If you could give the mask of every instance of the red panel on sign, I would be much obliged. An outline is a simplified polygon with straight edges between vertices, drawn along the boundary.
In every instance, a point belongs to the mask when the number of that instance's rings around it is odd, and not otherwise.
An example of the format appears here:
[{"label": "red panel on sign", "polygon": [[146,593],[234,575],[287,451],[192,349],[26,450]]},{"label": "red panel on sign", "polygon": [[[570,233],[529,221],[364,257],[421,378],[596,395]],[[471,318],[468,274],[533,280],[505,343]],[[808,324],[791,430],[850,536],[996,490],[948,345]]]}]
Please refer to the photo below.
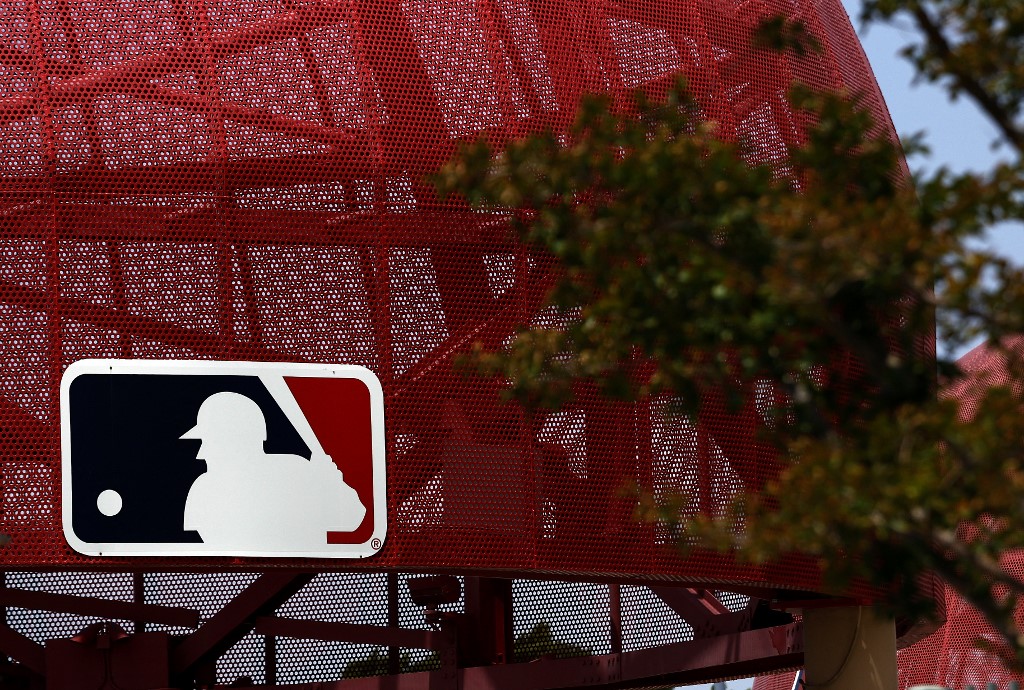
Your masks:
[{"label": "red panel on sign", "polygon": [[355,489],[367,511],[363,522],[355,532],[328,532],[328,544],[362,543],[368,539],[373,530],[373,497],[371,404],[369,391],[363,382],[353,379],[336,379],[285,377],[285,380],[323,447],[343,473],[347,484]]}]

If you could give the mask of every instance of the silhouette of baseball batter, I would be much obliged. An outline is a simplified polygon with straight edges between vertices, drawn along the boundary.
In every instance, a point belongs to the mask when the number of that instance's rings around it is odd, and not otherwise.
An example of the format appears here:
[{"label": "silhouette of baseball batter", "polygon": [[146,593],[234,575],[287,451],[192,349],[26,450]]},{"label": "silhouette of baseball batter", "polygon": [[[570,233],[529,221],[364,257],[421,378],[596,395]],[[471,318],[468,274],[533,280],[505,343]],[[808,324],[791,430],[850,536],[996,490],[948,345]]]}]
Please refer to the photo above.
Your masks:
[{"label": "silhouette of baseball batter", "polygon": [[304,550],[327,545],[327,531],[354,531],[362,521],[366,511],[355,490],[346,484],[342,473],[329,456],[314,451],[311,460],[293,454],[267,454],[263,448],[268,434],[263,410],[251,399],[238,393],[221,392],[209,396],[199,408],[196,425],[179,438],[203,441],[196,457],[206,461],[207,470],[195,480],[186,498],[183,529],[197,531],[205,544],[236,550]]}]

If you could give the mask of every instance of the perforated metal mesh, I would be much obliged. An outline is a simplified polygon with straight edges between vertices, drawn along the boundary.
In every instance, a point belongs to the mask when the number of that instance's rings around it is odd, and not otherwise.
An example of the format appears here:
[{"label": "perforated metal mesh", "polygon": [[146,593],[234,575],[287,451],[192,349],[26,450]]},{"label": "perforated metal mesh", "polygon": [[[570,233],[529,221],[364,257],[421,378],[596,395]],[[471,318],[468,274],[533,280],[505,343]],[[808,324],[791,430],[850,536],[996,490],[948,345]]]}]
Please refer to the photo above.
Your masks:
[{"label": "perforated metal mesh", "polygon": [[588,583],[516,581],[513,588],[514,606],[514,632],[517,637],[528,633],[541,623],[548,625],[554,638],[576,648],[578,655],[609,654],[611,640],[608,586]]},{"label": "perforated metal mesh", "polygon": [[[36,592],[50,592],[67,595],[103,598],[116,601],[131,601],[133,597],[132,575],[126,574],[80,573],[7,573],[4,578],[5,586]],[[101,620],[94,617],[74,614],[9,607],[6,611],[7,625],[40,644],[50,639],[66,638],[81,632],[84,628]],[[134,631],[134,623],[122,620],[112,620],[128,632]]]},{"label": "perforated metal mesh", "polygon": [[[988,687],[988,683],[995,683],[997,688],[1006,688],[1011,681],[1024,682],[1024,675],[1008,671],[993,650],[1007,651],[1006,646],[978,612],[948,589],[946,595],[947,622],[929,637],[900,652],[898,656],[900,687],[907,688],[916,684],[935,684],[959,690],[973,684],[977,688]],[[1004,561],[1007,571],[1014,577],[1024,577],[1024,555],[1016,554]],[[983,648],[987,643],[990,649]],[[1021,614],[1018,610],[1018,621]]]},{"label": "perforated metal mesh", "polygon": [[[928,638],[900,652],[899,661],[901,687],[932,683],[960,690],[970,685],[980,688],[994,682],[998,688],[1005,688],[1012,679],[1024,683],[1024,675],[1008,671],[995,652],[1008,652],[999,636],[976,609],[968,604],[951,589],[945,588],[946,623]],[[960,416],[966,420],[972,418],[977,409],[980,394],[989,386],[1009,384],[1005,358],[996,351],[982,344],[961,358],[957,363],[967,375],[955,385],[943,391],[945,397],[956,399],[960,404]],[[1001,564],[1012,578],[1024,579],[1024,552],[1011,552],[1002,557]],[[1017,338],[1005,343],[1019,353],[1024,351],[1024,340]],[[1024,607],[1018,607],[1016,618],[1018,626],[1024,621]]]},{"label": "perforated metal mesh", "polygon": [[[561,657],[611,653],[613,617],[609,585],[591,583],[514,580],[513,585],[513,631],[515,639],[532,638],[535,650]],[[140,600],[131,573],[8,573],[6,583],[11,588],[196,609],[202,625],[258,576],[252,573],[146,574]],[[216,661],[217,682],[228,683],[247,677],[256,683],[319,683],[356,675],[373,655],[387,659],[388,648],[362,644],[264,636],[250,632]],[[380,573],[320,573],[273,614],[283,618],[381,626],[389,625],[388,575]],[[621,649],[628,652],[693,639],[692,628],[645,586],[620,586]],[[75,636],[100,618],[15,608],[6,608],[6,621],[12,628],[41,643]],[[429,629],[424,608],[413,604],[405,584],[408,574],[395,575],[398,586],[398,625],[406,629]],[[423,649],[399,649],[404,671],[431,654]],[[747,597],[726,592],[715,592],[719,600],[735,609]],[[146,631],[162,630],[185,636],[194,629],[148,623]],[[439,607],[446,612],[463,613],[464,599]],[[115,620],[128,633],[135,631],[132,621]],[[382,663],[373,667],[380,673],[387,667]]]},{"label": "perforated metal mesh", "polygon": [[[386,658],[388,649],[365,644],[286,638],[277,638],[271,641],[263,635],[249,633],[217,661],[217,677],[220,682],[231,682],[247,676],[257,683],[271,682],[267,675],[268,654],[274,656],[275,679],[277,683],[313,683],[358,676],[357,667],[375,654]],[[276,611],[275,615],[285,618],[382,626],[389,625],[387,575],[382,573],[326,573],[317,576]],[[398,575],[398,626],[407,629],[428,629],[423,608],[414,604],[405,585],[406,575]],[[548,616],[567,619],[572,615],[561,602],[547,599],[543,604]],[[399,649],[399,656],[413,663],[426,659],[431,652],[419,649]],[[464,611],[461,599],[454,603],[439,606],[439,610],[458,613]],[[237,574],[232,583],[249,582],[256,576]],[[231,591],[233,587],[213,588]],[[268,644],[274,649],[268,652]]]},{"label": "perforated metal mesh", "polygon": [[[537,311],[537,282],[548,266],[511,240],[504,217],[437,200],[424,178],[452,154],[456,141],[486,135],[496,144],[535,130],[566,127],[583,92],[606,91],[621,99],[634,87],[659,92],[684,73],[704,115],[720,122],[722,136],[746,140],[754,158],[784,165],[784,144],[799,133],[783,95],[795,77],[821,87],[860,90],[884,130],[891,126],[866,61],[839,0],[731,0],[624,3],[554,0],[0,0],[0,360],[0,468],[4,472],[0,531],[14,535],[3,556],[8,567],[260,570],[282,562],[204,559],[95,559],[72,553],[61,534],[56,385],[67,364],[86,357],[313,361],[366,365],[384,382],[387,424],[389,537],[381,555],[362,563],[322,562],[316,568],[392,568],[562,574],[574,578],[613,573],[642,577],[814,586],[813,568],[797,561],[768,569],[737,566],[724,556],[699,554],[683,562],[656,528],[637,525],[623,485],[690,492],[704,510],[720,509],[738,489],[756,489],[768,479],[751,446],[757,414],[709,413],[695,429],[667,428],[655,409],[583,398],[574,408],[530,421],[517,409],[495,403],[495,384],[455,372],[451,358],[477,340],[494,346]],[[750,30],[777,11],[803,20],[826,49],[799,59],[751,49]],[[159,589],[167,599],[218,596],[239,583],[229,579],[201,586],[174,574]],[[606,643],[590,637],[579,642],[598,652]]]},{"label": "perforated metal mesh", "polygon": [[[1010,672],[999,659],[998,652],[1009,651],[995,630],[986,622],[981,614],[949,587],[944,587],[944,604],[946,622],[928,637],[898,652],[899,683],[901,690],[916,685],[934,685],[960,690],[970,687],[983,688],[993,682],[998,689],[1006,688],[1011,681],[1024,682],[1024,674]],[[1010,382],[1004,355],[982,344],[958,360],[958,364],[966,376],[943,391],[942,396],[958,400],[961,416],[965,421],[971,419],[976,411],[980,395],[988,386],[1005,385]],[[754,690],[788,690],[792,687],[793,673],[757,678]],[[1012,578],[1024,579],[1024,552],[1011,552],[1003,556],[1001,564]],[[1024,351],[1024,340],[1018,337],[1004,343],[1019,354]],[[1024,607],[1018,607],[1016,618],[1018,626],[1024,621]]]},{"label": "perforated metal mesh", "polygon": [[798,671],[789,671],[782,673],[758,677],[754,681],[752,690],[793,690]]},{"label": "perforated metal mesh", "polygon": [[625,586],[621,589],[622,630],[622,651],[630,651],[654,646],[686,641],[694,639],[692,627],[670,608],[649,589],[645,587]]}]

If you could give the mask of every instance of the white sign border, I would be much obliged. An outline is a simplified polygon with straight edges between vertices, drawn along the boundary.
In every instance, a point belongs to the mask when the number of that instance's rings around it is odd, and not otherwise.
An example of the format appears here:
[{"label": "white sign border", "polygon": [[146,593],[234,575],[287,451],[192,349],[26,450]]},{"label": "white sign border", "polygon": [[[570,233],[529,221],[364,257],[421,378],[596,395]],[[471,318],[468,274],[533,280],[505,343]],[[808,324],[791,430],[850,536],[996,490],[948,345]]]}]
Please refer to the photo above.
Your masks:
[{"label": "white sign border", "polygon": [[[72,363],[63,374],[60,389],[62,527],[66,541],[76,551],[88,556],[107,557],[138,556],[179,557],[189,556],[212,557],[301,558],[320,559],[364,559],[376,555],[383,547],[387,532],[386,450],[383,390],[379,380],[371,370],[358,365],[200,360],[83,359]],[[326,377],[356,379],[366,385],[370,395],[374,531],[364,543],[332,545],[325,551],[282,551],[236,550],[196,543],[192,544],[174,543],[86,542],[73,533],[72,512],[70,413],[70,388],[75,379],[85,374],[183,375],[276,376],[322,378]]]}]

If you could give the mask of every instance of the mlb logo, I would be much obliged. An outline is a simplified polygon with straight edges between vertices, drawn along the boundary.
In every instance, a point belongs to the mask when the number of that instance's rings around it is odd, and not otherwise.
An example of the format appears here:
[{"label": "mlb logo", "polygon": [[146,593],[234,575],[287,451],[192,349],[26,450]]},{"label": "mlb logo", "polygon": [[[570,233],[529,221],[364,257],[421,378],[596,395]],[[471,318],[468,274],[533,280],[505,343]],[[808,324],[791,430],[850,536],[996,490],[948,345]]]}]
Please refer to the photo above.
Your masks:
[{"label": "mlb logo", "polygon": [[375,374],[363,367],[334,365],[187,361],[83,360],[69,366],[61,383],[61,419],[63,528],[68,543],[82,554],[98,556],[217,556],[365,558],[381,550],[386,532],[383,392]]}]

